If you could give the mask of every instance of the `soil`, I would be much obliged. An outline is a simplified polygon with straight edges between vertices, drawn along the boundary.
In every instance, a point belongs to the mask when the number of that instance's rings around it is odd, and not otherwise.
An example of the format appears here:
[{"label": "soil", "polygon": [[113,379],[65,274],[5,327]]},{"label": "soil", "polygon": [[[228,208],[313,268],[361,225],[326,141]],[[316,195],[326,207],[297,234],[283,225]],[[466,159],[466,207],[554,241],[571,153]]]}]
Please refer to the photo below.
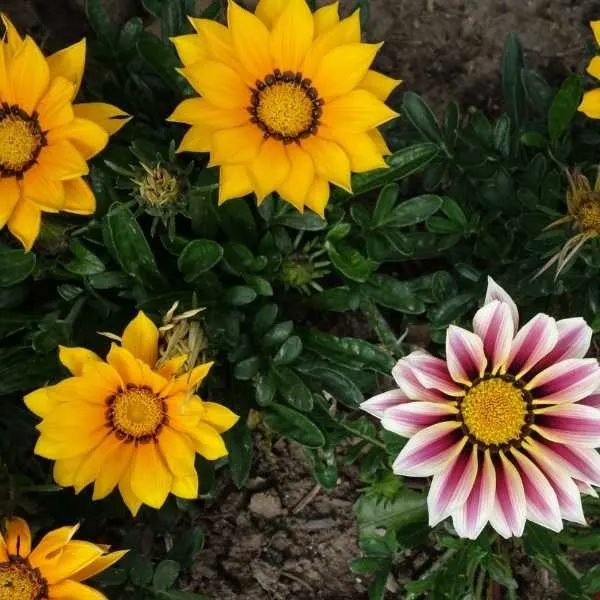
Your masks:
[{"label": "soil", "polygon": [[[239,491],[226,479],[221,482],[220,496],[202,520],[207,533],[206,548],[191,571],[188,589],[203,593],[212,600],[366,600],[368,583],[349,573],[348,562],[359,555],[352,507],[360,484],[353,468],[342,469],[338,487],[330,495],[316,490],[300,448],[281,440],[268,450],[257,440],[257,458],[246,490]],[[510,31],[520,32],[528,66],[539,69],[551,83],[559,83],[569,71],[581,71],[586,62],[585,41],[591,37],[587,22],[600,16],[597,0],[371,0],[371,16],[366,36],[369,41],[387,41],[377,60],[377,69],[405,81],[403,87],[423,95],[437,111],[453,98],[467,108],[474,107],[493,113],[499,111],[500,85],[499,71],[504,40]],[[33,35],[48,52],[70,44],[89,33],[83,10],[84,0],[0,0],[0,11],[6,12],[20,29]],[[545,572],[534,571],[515,556],[515,571],[521,583],[519,597],[525,600],[551,600],[558,597],[558,590]],[[120,22],[142,12],[139,0],[104,0],[114,20]],[[345,322],[335,328],[338,335],[351,335],[360,325]],[[342,10],[347,14],[356,4],[356,0],[341,0]],[[405,563],[397,573],[397,582],[406,581]],[[411,568],[417,567],[422,558],[413,555]],[[199,9],[209,4],[208,0],[197,0]]]}]

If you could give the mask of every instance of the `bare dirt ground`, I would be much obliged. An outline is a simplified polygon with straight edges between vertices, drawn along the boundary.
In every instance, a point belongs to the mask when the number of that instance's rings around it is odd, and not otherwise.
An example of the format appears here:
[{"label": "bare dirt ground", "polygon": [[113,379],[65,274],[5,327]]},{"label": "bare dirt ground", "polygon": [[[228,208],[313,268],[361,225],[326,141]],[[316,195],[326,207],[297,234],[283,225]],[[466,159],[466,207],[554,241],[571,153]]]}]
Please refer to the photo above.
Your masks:
[{"label": "bare dirt ground", "polygon": [[[239,491],[223,480],[218,501],[202,520],[207,534],[206,548],[190,574],[190,588],[206,594],[211,600],[366,600],[366,583],[350,573],[347,563],[359,554],[352,510],[359,484],[353,469],[343,470],[338,488],[330,495],[320,492],[303,508],[301,503],[314,488],[301,448],[279,441],[269,452],[257,443],[258,455],[247,490]],[[423,95],[438,110],[450,99],[491,112],[499,111],[500,86],[499,69],[504,40],[510,31],[519,31],[529,66],[538,68],[551,83],[559,83],[568,72],[582,69],[586,61],[585,42],[590,36],[588,21],[600,18],[600,5],[597,0],[372,0],[371,18],[366,36],[369,41],[387,41],[376,63],[381,71],[404,80],[404,87]],[[81,0],[0,0],[0,11],[6,12],[22,30],[30,32],[50,51],[76,41],[87,33]],[[517,573],[522,584],[518,596],[524,600],[552,600],[559,596],[556,588],[545,575],[519,566]],[[116,22],[142,12],[137,0],[105,0]],[[348,14],[356,0],[341,0],[342,10]],[[198,0],[199,9],[208,2]],[[400,571],[397,579],[406,579]]]}]

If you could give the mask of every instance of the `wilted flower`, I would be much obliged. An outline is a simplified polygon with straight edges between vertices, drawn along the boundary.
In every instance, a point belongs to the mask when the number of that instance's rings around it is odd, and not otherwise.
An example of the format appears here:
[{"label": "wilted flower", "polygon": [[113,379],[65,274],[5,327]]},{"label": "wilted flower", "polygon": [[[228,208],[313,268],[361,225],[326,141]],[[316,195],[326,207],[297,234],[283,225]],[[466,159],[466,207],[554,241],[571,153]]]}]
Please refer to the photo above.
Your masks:
[{"label": "wilted flower", "polygon": [[125,330],[119,344],[113,343],[105,361],[86,348],[60,348],[60,360],[73,376],[53,386],[41,388],[25,397],[25,404],[43,420],[37,427],[41,434],[35,448],[36,454],[55,461],[54,477],[59,485],[74,487],[77,493],[93,482],[95,500],[106,497],[117,486],[130,511],[135,515],[143,503],[160,509],[170,492],[182,498],[197,498],[199,481],[194,465],[196,452],[209,460],[215,460],[228,454],[221,434],[235,425],[238,417],[223,405],[203,401],[194,391],[210,370],[212,362],[181,371],[188,358],[184,353],[159,362],[159,330],[141,311]]},{"label": "wilted flower", "polygon": [[422,351],[414,352],[398,362],[392,372],[400,389],[383,393],[363,403],[362,408],[381,419],[383,427],[410,439],[394,462],[393,469],[396,474],[412,477],[433,477],[428,497],[429,518],[431,527],[451,515],[457,533],[463,537],[476,538],[488,522],[502,537],[521,536],[527,519],[555,531],[563,529],[562,518],[585,525],[580,492],[593,493],[591,485],[600,485],[600,456],[594,448],[600,446],[600,367],[596,359],[584,357],[590,345],[592,331],[582,318],[556,320],[545,314],[538,314],[518,330],[519,311],[510,296],[490,278],[484,306],[476,313],[473,321],[474,333],[456,326],[449,326],[446,338],[446,361]]},{"label": "wilted flower", "polygon": [[48,598],[82,600],[108,600],[101,592],[80,582],[100,573],[121,559],[128,551],[119,551],[108,553],[108,547],[72,539],[79,526],[63,527],[52,531],[43,537],[38,545],[32,548],[32,538],[29,526],[23,519],[13,518],[5,522],[6,537],[0,535],[0,599],[5,600],[44,600]]},{"label": "wilted flower", "polygon": [[101,151],[106,145],[110,135],[119,130],[128,120],[127,115],[117,108],[105,103],[73,104],[81,83],[84,70],[86,46],[84,40],[46,58],[29,35],[23,40],[5,15],[1,15],[6,32],[0,44],[0,228],[6,226],[27,250],[31,248],[40,230],[42,212],[67,212],[79,214],[92,214],[95,210],[95,199],[92,191],[82,177],[88,173],[87,161]]},{"label": "wilted flower", "polygon": [[369,69],[381,44],[362,44],[359,11],[343,21],[338,18],[338,1],[328,5],[312,14],[305,0],[260,0],[254,15],[230,0],[228,7],[228,28],[208,19],[190,19],[197,33],[172,39],[185,67],[179,71],[202,97],[183,100],[169,120],[191,125],[178,151],[210,152],[211,164],[220,166],[220,202],[255,192],[259,203],[273,191],[300,210],[307,206],[322,216],[329,197],[329,181],[350,192],[350,173],[387,167],[383,157],[389,151],[377,127],[397,116],[384,102],[399,82]]},{"label": "wilted flower", "polygon": [[147,204],[151,207],[161,207],[175,202],[178,198],[180,191],[180,186],[177,177],[166,168],[160,164],[151,167],[141,162],[143,173],[132,181],[137,185],[139,195],[142,202]]}]

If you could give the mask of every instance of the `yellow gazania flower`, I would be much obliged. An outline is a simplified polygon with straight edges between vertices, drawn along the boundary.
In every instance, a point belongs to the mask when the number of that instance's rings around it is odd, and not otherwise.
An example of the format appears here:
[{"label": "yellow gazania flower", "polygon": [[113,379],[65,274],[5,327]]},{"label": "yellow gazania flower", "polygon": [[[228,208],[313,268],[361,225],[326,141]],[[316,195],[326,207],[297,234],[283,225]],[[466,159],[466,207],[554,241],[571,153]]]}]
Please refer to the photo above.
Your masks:
[{"label": "yellow gazania flower", "polygon": [[[596,88],[584,93],[582,101],[577,109],[587,116],[594,119],[600,119],[600,88]],[[593,77],[600,80],[600,56],[595,56],[588,65],[587,72]],[[600,45],[600,21],[591,21],[590,25],[594,34],[597,44]]]},{"label": "yellow gazania flower", "polygon": [[70,600],[107,600],[105,594],[80,582],[100,573],[121,559],[128,551],[119,551],[108,553],[109,547],[72,539],[80,526],[63,527],[50,532],[42,538],[39,544],[32,549],[32,536],[28,524],[19,517],[6,521],[6,540],[0,533],[0,600],[44,600],[48,598]]},{"label": "yellow gazania flower", "polygon": [[211,20],[190,18],[197,33],[172,39],[185,67],[179,71],[202,97],[184,100],[168,120],[192,125],[183,139],[178,151],[210,152],[210,165],[220,166],[220,203],[255,191],[259,203],[273,191],[300,210],[307,206],[322,216],[329,197],[329,182],[351,192],[351,172],[363,172],[387,166],[382,156],[390,153],[377,127],[398,115],[383,103],[399,82],[369,69],[381,45],[361,43],[359,11],[340,21],[337,1],[312,13],[304,0],[260,0],[254,15],[231,0],[228,4],[228,28]]},{"label": "yellow gazania flower", "polygon": [[37,237],[41,226],[41,213],[63,211],[79,214],[92,214],[95,210],[94,194],[82,177],[88,173],[87,160],[99,153],[107,144],[109,136],[119,130],[127,121],[127,115],[114,106],[102,103],[73,104],[81,83],[84,70],[86,46],[83,40],[46,58],[33,40],[28,36],[23,40],[6,16],[1,15],[6,32],[0,39],[0,229],[6,226],[28,251]]},{"label": "yellow gazania flower", "polygon": [[183,374],[177,375],[188,356],[181,355],[162,363],[158,361],[159,330],[141,311],[124,331],[120,345],[113,343],[105,361],[85,348],[60,347],[60,360],[73,376],[55,385],[37,390],[25,397],[26,406],[43,420],[37,427],[41,434],[35,448],[36,454],[55,461],[54,478],[63,487],[74,486],[76,494],[94,481],[93,500],[105,498],[117,485],[127,507],[135,516],[142,504],[160,509],[170,492],[181,498],[194,499],[198,494],[198,478],[194,464],[196,452],[211,461],[228,455],[221,434],[237,423],[238,417],[224,406],[202,400],[193,393],[213,363],[202,364]]}]

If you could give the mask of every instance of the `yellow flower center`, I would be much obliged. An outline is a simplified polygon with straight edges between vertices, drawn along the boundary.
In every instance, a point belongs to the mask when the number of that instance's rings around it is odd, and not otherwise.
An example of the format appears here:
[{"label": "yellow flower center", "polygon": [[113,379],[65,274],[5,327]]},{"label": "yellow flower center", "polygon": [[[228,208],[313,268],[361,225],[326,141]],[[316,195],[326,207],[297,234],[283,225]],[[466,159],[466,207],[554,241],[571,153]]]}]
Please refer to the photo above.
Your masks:
[{"label": "yellow flower center", "polygon": [[585,231],[593,232],[597,235],[600,235],[600,193],[590,193],[577,210],[576,217],[577,221],[582,229]]},{"label": "yellow flower center", "polygon": [[271,137],[286,144],[305,139],[317,133],[320,122],[324,101],[320,98],[317,90],[311,86],[311,80],[303,78],[301,73],[294,73],[290,71],[282,73],[278,68],[273,73],[266,76],[264,81],[258,80],[255,84],[257,88],[252,90],[251,103],[248,109],[251,115],[250,121],[255,124],[264,132],[265,139]]},{"label": "yellow flower center", "polygon": [[162,428],[168,422],[166,403],[154,393],[149,387],[128,385],[127,389],[107,399],[108,409],[106,414],[108,426],[114,429],[116,436],[124,440],[146,443],[157,436]]},{"label": "yellow flower center", "polygon": [[35,164],[42,148],[46,143],[45,135],[41,130],[36,114],[30,116],[15,105],[2,104],[0,108],[0,177],[19,177]]},{"label": "yellow flower center", "polygon": [[0,563],[0,600],[40,600],[47,597],[47,582],[42,578],[38,569],[32,569],[28,562],[18,557],[10,557],[8,562]]},{"label": "yellow flower center", "polygon": [[502,445],[518,439],[526,423],[528,409],[523,392],[511,382],[498,378],[491,378],[479,382],[469,389],[460,406],[463,421],[470,434],[478,441],[487,445]]}]

